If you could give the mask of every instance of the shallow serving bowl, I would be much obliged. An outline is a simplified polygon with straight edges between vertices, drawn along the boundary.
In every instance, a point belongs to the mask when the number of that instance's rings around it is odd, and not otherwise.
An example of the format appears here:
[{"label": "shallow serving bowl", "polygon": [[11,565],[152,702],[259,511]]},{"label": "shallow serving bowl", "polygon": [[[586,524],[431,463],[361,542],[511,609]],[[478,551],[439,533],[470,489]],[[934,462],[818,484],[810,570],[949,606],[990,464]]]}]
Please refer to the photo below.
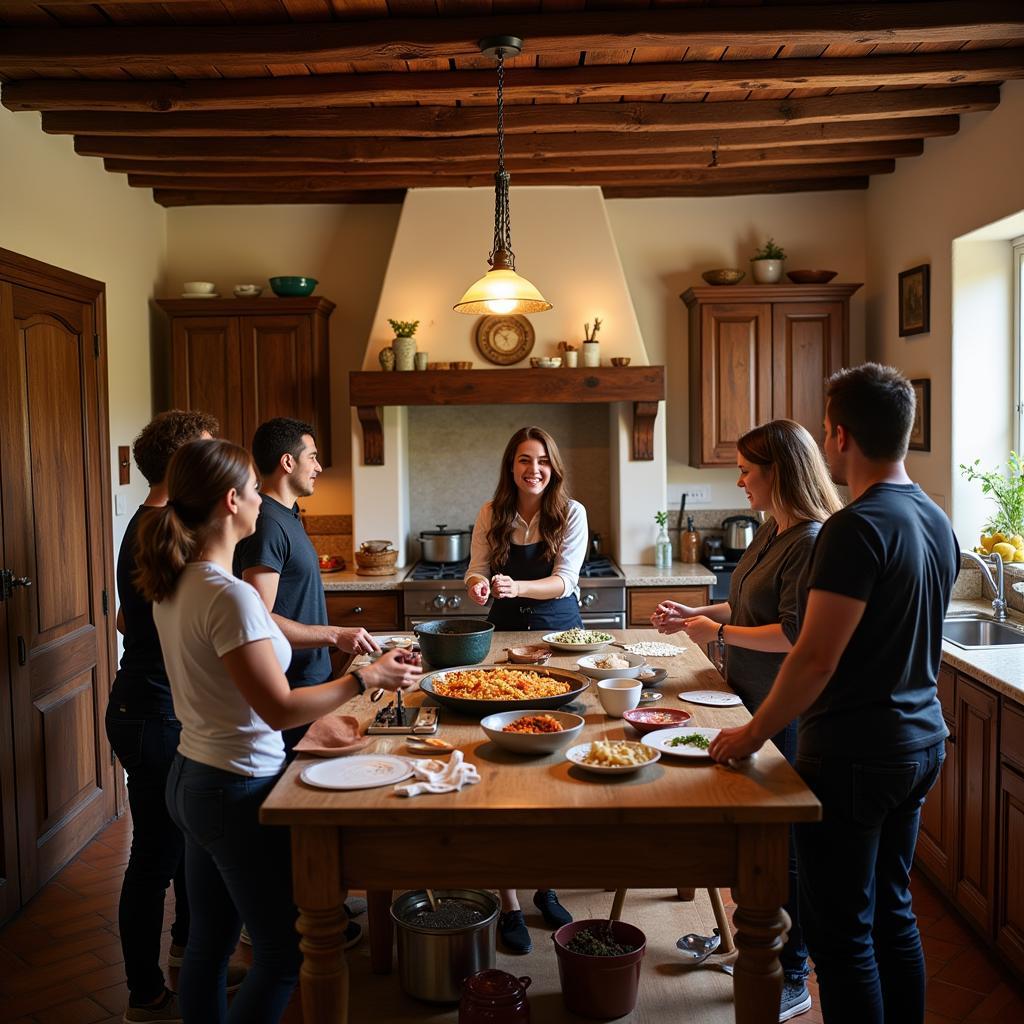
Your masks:
[{"label": "shallow serving bowl", "polygon": [[[531,708],[523,710],[504,711],[482,718],[480,725],[489,738],[498,746],[521,754],[549,754],[577,737],[586,722],[581,716],[562,711]],[[504,727],[519,719],[534,714],[543,714],[556,719],[562,726],[562,731],[547,733],[513,733],[503,732]]]},{"label": "shallow serving bowl", "polygon": [[623,713],[622,718],[630,724],[637,732],[644,734],[668,728],[684,726],[692,717],[691,713],[682,709],[666,708],[637,708]]},{"label": "shallow serving bowl", "polygon": [[[502,712],[540,709],[544,712],[564,706],[578,697],[590,684],[588,679],[576,672],[560,668],[527,666],[486,666],[464,665],[426,673],[420,679],[420,689],[438,703],[461,715],[478,718]],[[570,689],[564,693],[547,697],[517,700],[461,698],[437,694],[433,683],[451,672],[461,669],[469,670],[478,667],[484,670],[508,672],[532,672],[568,683]]]},{"label": "shallow serving bowl", "polygon": [[613,642],[614,638],[611,634],[599,630],[591,632],[603,633],[607,639],[590,643],[574,644],[561,641],[557,639],[562,632],[553,632],[544,635],[541,639],[555,650],[570,653],[584,653],[599,650]]},{"label": "shallow serving bowl", "polygon": [[194,294],[212,294],[215,290],[216,286],[214,282],[193,281],[184,282],[183,289],[185,293]]},{"label": "shallow serving bowl", "polygon": [[644,656],[623,651],[615,653],[629,661],[629,668],[609,669],[596,667],[595,662],[610,656],[606,650],[598,653],[590,654],[578,659],[577,664],[581,672],[591,678],[598,680],[617,678],[624,678],[628,679],[637,678],[646,663]]},{"label": "shallow serving bowl", "polygon": [[296,276],[269,277],[269,282],[274,293],[281,297],[302,297],[311,295],[319,281],[310,277]]},{"label": "shallow serving bowl", "polygon": [[550,659],[552,652],[546,645],[528,645],[507,648],[509,662],[516,664],[544,664]]},{"label": "shallow serving bowl", "polygon": [[707,284],[716,285],[733,285],[738,283],[746,276],[743,270],[727,268],[709,270],[702,273],[702,277]]},{"label": "shallow serving bowl", "polygon": [[802,284],[823,284],[827,283],[837,276],[837,272],[828,270],[794,270],[786,272],[789,279],[795,283]]}]

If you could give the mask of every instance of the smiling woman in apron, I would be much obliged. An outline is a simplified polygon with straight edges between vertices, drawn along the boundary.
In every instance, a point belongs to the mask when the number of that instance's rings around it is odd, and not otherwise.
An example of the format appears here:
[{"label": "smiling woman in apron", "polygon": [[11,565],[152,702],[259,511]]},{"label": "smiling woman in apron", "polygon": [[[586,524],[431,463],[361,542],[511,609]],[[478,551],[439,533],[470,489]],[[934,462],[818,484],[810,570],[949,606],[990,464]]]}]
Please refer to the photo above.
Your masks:
[{"label": "smiling woman in apron", "polygon": [[[579,572],[585,557],[588,529],[585,508],[567,495],[564,465],[552,436],[538,427],[524,427],[511,437],[503,454],[499,479],[493,498],[480,509],[472,535],[471,558],[465,580],[470,597],[481,606],[494,597],[488,620],[500,631],[533,630],[560,631],[583,625],[579,609]],[[533,947],[515,891],[502,889],[499,933],[510,952],[526,953]],[[553,889],[536,891],[534,901],[548,927],[556,928],[573,920],[560,904]]]}]

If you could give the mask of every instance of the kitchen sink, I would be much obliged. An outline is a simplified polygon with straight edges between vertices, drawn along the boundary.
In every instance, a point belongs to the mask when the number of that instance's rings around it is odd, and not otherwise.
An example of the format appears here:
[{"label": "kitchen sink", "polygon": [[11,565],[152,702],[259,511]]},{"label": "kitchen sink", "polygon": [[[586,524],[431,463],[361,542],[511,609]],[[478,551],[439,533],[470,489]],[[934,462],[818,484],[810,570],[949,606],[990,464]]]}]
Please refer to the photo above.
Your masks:
[{"label": "kitchen sink", "polygon": [[944,640],[964,649],[1000,647],[1024,646],[1024,628],[1008,622],[999,622],[983,616],[951,617],[944,620],[942,634]]}]

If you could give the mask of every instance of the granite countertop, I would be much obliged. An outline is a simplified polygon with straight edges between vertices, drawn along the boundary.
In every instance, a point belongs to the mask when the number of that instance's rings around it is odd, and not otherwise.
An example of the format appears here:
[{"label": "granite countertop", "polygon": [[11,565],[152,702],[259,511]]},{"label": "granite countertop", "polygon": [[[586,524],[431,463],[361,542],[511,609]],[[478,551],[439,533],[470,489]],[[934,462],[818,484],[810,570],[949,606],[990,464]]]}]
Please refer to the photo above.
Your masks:
[{"label": "granite countertop", "polygon": [[[942,647],[944,662],[982,682],[1003,695],[1024,705],[1024,647],[994,648],[966,650],[944,641]],[[991,602],[983,599],[955,599],[950,602],[949,612],[979,612],[991,615]],[[1024,626],[1024,616],[1011,611],[1008,616],[1008,620]]]},{"label": "granite countertop", "polygon": [[704,566],[698,563],[673,562],[669,568],[660,569],[650,565],[620,565],[627,587],[689,586],[713,585],[716,581],[716,576]]},{"label": "granite countertop", "polygon": [[359,575],[353,570],[345,570],[328,573],[320,573],[326,593],[349,591],[400,591],[402,583],[411,570],[411,566],[397,567],[394,575],[384,576],[367,576]]}]

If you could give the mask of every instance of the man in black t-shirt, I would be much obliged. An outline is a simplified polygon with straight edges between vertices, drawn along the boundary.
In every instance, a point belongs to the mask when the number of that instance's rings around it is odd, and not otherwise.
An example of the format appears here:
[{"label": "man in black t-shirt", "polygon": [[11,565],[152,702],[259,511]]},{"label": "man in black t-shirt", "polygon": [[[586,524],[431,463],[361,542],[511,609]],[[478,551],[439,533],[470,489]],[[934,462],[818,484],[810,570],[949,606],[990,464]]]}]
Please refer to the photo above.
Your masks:
[{"label": "man in black t-shirt", "polygon": [[828,383],[824,451],[835,481],[849,485],[851,503],[823,524],[808,569],[800,634],[763,705],[745,727],[723,730],[708,751],[719,762],[752,754],[785,723],[800,715],[797,770],[823,805],[822,823],[797,826],[801,913],[819,980],[825,1024],[921,1024],[925,1014],[925,965],[908,885],[922,804],[941,767],[946,733],[935,687],[941,660],[941,625],[960,564],[960,550],[947,517],[907,475],[903,464],[916,403],[911,385],[893,368],[867,364],[835,374]]}]

